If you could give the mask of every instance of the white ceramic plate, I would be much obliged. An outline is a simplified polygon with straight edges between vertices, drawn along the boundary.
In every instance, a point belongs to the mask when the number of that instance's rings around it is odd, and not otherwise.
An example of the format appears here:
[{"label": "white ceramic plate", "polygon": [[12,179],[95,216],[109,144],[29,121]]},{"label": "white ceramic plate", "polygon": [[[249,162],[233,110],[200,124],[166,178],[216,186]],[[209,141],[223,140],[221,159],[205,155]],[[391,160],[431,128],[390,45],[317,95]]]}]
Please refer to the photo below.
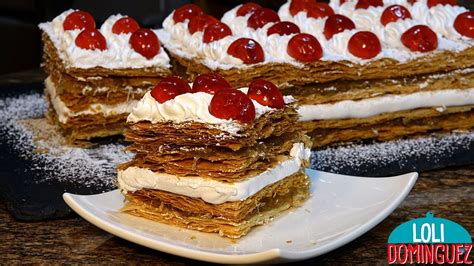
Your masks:
[{"label": "white ceramic plate", "polygon": [[122,238],[150,248],[180,256],[209,262],[238,264],[303,260],[326,253],[344,245],[365,233],[386,218],[403,200],[416,182],[418,174],[412,173],[394,177],[380,178],[366,178],[340,175],[311,170],[306,170],[312,181],[311,197],[302,207],[291,210],[275,219],[270,224],[257,227],[240,240],[231,240],[220,237],[218,235],[177,228],[118,212],[123,205],[124,197],[116,190],[101,194],[86,196],[64,193],[63,198],[72,209],[89,222],[110,233]]}]

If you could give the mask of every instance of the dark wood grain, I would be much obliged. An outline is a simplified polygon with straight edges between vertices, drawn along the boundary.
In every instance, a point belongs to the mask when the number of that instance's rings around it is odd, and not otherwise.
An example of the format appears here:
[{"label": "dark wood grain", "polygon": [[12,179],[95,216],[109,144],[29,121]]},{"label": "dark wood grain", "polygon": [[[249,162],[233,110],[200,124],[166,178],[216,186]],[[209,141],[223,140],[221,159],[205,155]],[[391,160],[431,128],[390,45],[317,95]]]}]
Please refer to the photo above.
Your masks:
[{"label": "dark wood grain", "polygon": [[[11,263],[74,263],[103,264],[148,263],[164,265],[190,265],[196,262],[145,248],[113,236],[101,230],[78,217],[69,219],[31,223],[17,222],[8,214],[4,207],[0,207],[0,261]],[[313,259],[303,263],[351,263],[355,264],[364,263],[372,264],[384,263],[386,259],[386,243],[389,234],[396,226],[410,219],[421,217],[428,211],[433,211],[436,216],[453,220],[461,224],[472,234],[474,230],[474,165],[470,165],[422,173],[414,188],[404,202],[387,219],[363,236],[347,245],[321,257]]]}]

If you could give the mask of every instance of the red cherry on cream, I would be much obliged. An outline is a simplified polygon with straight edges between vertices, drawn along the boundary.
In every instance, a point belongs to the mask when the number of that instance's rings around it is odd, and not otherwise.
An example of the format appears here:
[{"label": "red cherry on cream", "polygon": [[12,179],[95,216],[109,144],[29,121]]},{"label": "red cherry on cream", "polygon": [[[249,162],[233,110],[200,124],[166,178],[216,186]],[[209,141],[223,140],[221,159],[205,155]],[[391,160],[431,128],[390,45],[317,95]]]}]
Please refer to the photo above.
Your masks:
[{"label": "red cherry on cream", "polygon": [[212,16],[203,14],[204,15],[199,15],[191,18],[188,24],[188,29],[190,34],[192,34],[198,31],[204,31],[204,30],[207,26],[216,22],[218,22],[218,20]]},{"label": "red cherry on cream", "polygon": [[65,31],[68,30],[74,30],[78,29],[83,30],[83,29],[92,30],[96,28],[96,24],[94,19],[92,15],[86,11],[82,11],[78,10],[71,13],[66,17],[63,23],[63,28]]},{"label": "red cherry on cream", "polygon": [[400,19],[404,20],[402,19],[412,18],[410,11],[405,7],[401,5],[392,5],[388,7],[387,7],[382,14],[381,18],[381,22],[384,26],[391,22],[394,22]]},{"label": "red cherry on cream", "polygon": [[321,46],[318,40],[312,35],[304,33],[300,33],[291,38],[288,43],[287,52],[290,56],[299,61],[304,62],[312,62],[318,60],[322,57],[323,51]]},{"label": "red cherry on cream", "polygon": [[369,59],[373,58],[378,55],[381,51],[381,45],[380,41],[377,36],[373,33],[368,31],[362,31],[355,34],[349,39],[348,48],[349,52],[355,56],[364,59]]},{"label": "red cherry on cream", "polygon": [[214,116],[218,118],[225,119],[231,119],[236,120],[242,123],[251,123],[255,118],[255,107],[253,103],[249,97],[244,93],[239,90],[231,89],[225,89],[219,91],[215,94],[211,100],[209,107],[209,112]]},{"label": "red cherry on cream", "polygon": [[117,20],[112,27],[112,32],[115,34],[119,34],[126,33],[124,34],[132,33],[141,28],[140,27],[140,26],[133,18],[126,16]]},{"label": "red cherry on cream", "polygon": [[300,33],[300,31],[299,27],[295,24],[291,22],[285,21],[281,22],[278,22],[271,26],[267,31],[267,36],[269,36],[273,34],[277,34],[282,36],[285,35],[290,35],[296,33]]},{"label": "red cherry on cream", "polygon": [[307,12],[312,9],[314,8],[314,4],[316,3],[316,0],[291,0],[289,8],[290,14],[293,16],[300,12]]},{"label": "red cherry on cream", "polygon": [[202,74],[196,77],[194,81],[193,86],[192,88],[193,92],[203,92],[211,94],[215,94],[216,92],[221,90],[224,89],[231,89],[233,88],[223,77],[216,73],[208,73],[206,74]]},{"label": "red cherry on cream", "polygon": [[432,51],[436,49],[438,45],[438,41],[436,33],[431,30],[428,26],[422,25],[418,25],[409,29],[401,35],[401,39],[402,43],[413,52],[428,52]]},{"label": "red cherry on cream", "polygon": [[98,30],[94,29],[91,30],[85,29],[76,37],[75,42],[76,46],[77,46],[83,49],[94,50],[102,50],[102,51],[107,49],[107,46],[106,41],[103,35]]},{"label": "red cherry on cream", "polygon": [[470,11],[459,14],[454,21],[454,27],[460,34],[470,38],[474,38],[474,11]]},{"label": "red cherry on cream", "polygon": [[330,16],[335,14],[334,10],[326,3],[315,3],[312,9],[309,10],[307,14],[308,17],[318,18],[322,18]]},{"label": "red cherry on cream", "polygon": [[268,23],[275,22],[279,22],[280,20],[278,14],[274,11],[270,9],[266,8],[262,8],[257,10],[248,18],[247,24],[248,26],[254,29],[257,29],[262,27]]},{"label": "red cherry on cream", "polygon": [[372,6],[375,7],[383,6],[383,1],[381,0],[359,0],[355,7],[357,9],[367,9]]},{"label": "red cherry on cream", "polygon": [[330,16],[326,20],[324,28],[324,34],[327,40],[331,39],[335,34],[342,32],[346,30],[350,30],[355,29],[355,25],[353,21],[347,17],[343,15],[337,14]]},{"label": "red cherry on cream", "polygon": [[427,3],[428,7],[430,8],[439,4],[442,5],[450,5],[454,6],[457,5],[457,0],[428,0]]},{"label": "red cherry on cream", "polygon": [[283,97],[280,91],[276,85],[271,82],[261,79],[257,79],[252,82],[249,86],[249,91],[248,89],[247,95],[252,99],[256,101],[260,104],[266,106],[279,109],[284,108],[285,105]]},{"label": "red cherry on cream", "polygon": [[135,51],[143,56],[148,59],[152,58],[159,53],[160,49],[160,42],[157,36],[152,30],[148,29],[139,29],[132,34],[129,40],[130,45]]},{"label": "red cherry on cream", "polygon": [[198,6],[194,4],[186,4],[176,9],[173,14],[173,19],[175,23],[177,23],[185,21],[186,19],[190,19],[195,16],[204,14],[203,10]]},{"label": "red cherry on cream", "polygon": [[240,38],[232,43],[228,48],[227,53],[232,56],[240,59],[246,64],[254,64],[259,63],[264,61],[264,52],[260,44],[253,39],[245,38]]},{"label": "red cherry on cream", "polygon": [[204,31],[203,36],[203,41],[204,43],[208,43],[219,40],[227,36],[232,35],[232,31],[231,30],[226,24],[219,21],[214,23],[207,26]]},{"label": "red cherry on cream", "polygon": [[236,15],[239,16],[245,16],[248,14],[252,14],[256,11],[262,8],[261,6],[255,3],[251,2],[249,3],[244,4],[237,10]]},{"label": "red cherry on cream", "polygon": [[174,98],[179,95],[192,92],[191,88],[187,82],[181,78],[177,76],[170,76],[162,80],[153,88],[151,92],[151,96],[160,103],[163,103],[169,100]]}]

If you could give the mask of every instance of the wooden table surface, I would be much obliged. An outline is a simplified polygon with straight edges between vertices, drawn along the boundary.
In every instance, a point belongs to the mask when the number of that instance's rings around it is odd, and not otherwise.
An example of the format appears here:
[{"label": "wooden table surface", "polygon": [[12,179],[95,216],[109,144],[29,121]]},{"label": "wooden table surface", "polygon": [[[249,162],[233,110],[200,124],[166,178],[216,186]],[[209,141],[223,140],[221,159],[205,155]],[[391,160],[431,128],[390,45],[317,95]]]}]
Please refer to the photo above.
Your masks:
[{"label": "wooden table surface", "polygon": [[[165,265],[188,264],[196,264],[196,261],[189,260],[152,250],[132,243],[109,234],[96,227],[77,216],[69,219],[44,221],[31,223],[15,221],[10,215],[0,201],[0,263],[86,263],[90,264],[103,263],[149,263]],[[470,165],[421,173],[417,183],[404,202],[386,219],[380,224],[358,239],[330,253],[303,263],[366,263],[370,264],[386,262],[386,242],[391,231],[400,224],[410,219],[422,217],[428,211],[433,211],[436,216],[452,220],[464,226],[472,235],[474,231],[474,165]],[[25,82],[36,82],[43,79],[44,75],[37,70],[0,76],[0,85]]]}]

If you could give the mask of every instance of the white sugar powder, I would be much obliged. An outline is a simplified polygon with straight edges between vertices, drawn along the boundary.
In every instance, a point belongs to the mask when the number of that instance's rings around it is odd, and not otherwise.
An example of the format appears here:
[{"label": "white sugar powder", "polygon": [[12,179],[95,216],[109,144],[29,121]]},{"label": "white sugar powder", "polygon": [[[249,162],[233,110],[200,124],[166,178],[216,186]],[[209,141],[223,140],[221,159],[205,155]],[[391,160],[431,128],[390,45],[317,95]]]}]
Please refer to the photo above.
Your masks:
[{"label": "white sugar powder", "polygon": [[[64,145],[65,141],[58,131],[57,127],[49,124],[43,116],[47,108],[42,95],[35,93],[16,97],[0,99],[0,131],[3,142],[7,142],[21,158],[31,162],[32,170],[41,170],[45,174],[38,180],[33,182],[47,182],[52,180],[108,190],[115,187],[116,173],[116,164],[131,160],[132,154],[123,151],[125,145],[117,143],[99,145],[89,148],[71,147]],[[25,169],[26,174],[29,169]]]},{"label": "white sugar powder", "polygon": [[410,165],[411,160],[419,158],[426,158],[426,160],[434,164],[438,163],[440,158],[449,158],[458,149],[468,149],[471,143],[474,142],[474,132],[459,132],[450,134],[425,136],[420,138],[404,139],[368,144],[349,144],[341,146],[336,146],[314,151],[312,158],[311,168],[320,169],[327,171],[336,173],[343,169],[357,169],[361,166],[377,166],[377,168],[388,166],[394,162],[402,168],[407,165]]}]

